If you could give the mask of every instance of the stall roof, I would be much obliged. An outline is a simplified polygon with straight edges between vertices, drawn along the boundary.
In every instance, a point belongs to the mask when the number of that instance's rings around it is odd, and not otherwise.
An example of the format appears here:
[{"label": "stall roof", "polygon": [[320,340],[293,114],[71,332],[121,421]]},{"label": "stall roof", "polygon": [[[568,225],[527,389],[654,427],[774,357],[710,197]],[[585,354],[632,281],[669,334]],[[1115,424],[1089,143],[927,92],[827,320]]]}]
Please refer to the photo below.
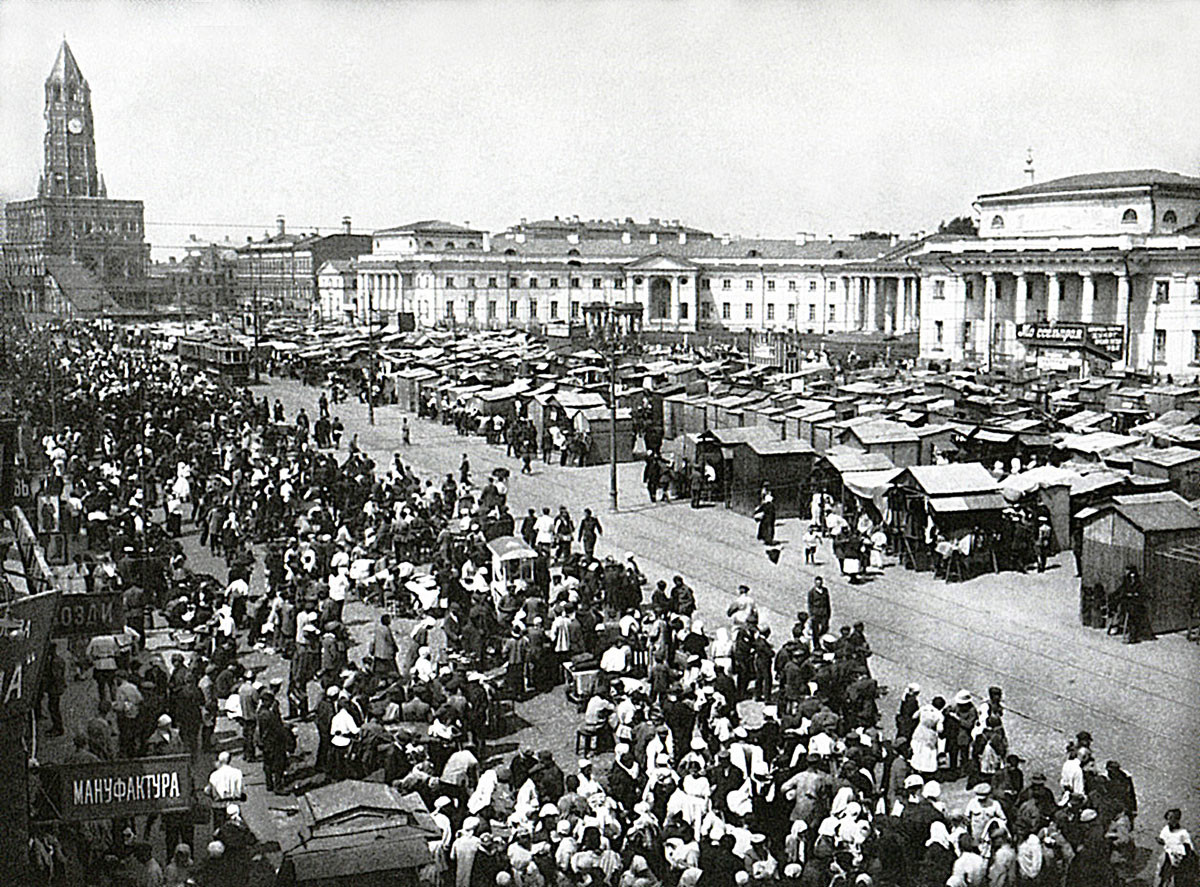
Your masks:
[{"label": "stall roof", "polygon": [[1002,431],[983,428],[979,428],[970,437],[971,440],[1002,445],[1011,443],[1015,439],[1016,433],[1012,431]]},{"label": "stall roof", "polygon": [[864,445],[881,444],[908,443],[916,443],[919,439],[916,433],[908,425],[883,419],[853,426],[850,430]]},{"label": "stall roof", "polygon": [[752,441],[760,441],[777,440],[781,437],[778,427],[762,425],[716,428],[701,432],[698,439],[702,441],[706,437],[710,437],[722,446],[731,446]]},{"label": "stall roof", "polygon": [[1179,494],[1168,491],[1115,496],[1111,506],[1120,514],[1144,532],[1162,532],[1179,530],[1200,529],[1200,515]]},{"label": "stall roof", "polygon": [[756,455],[765,456],[803,454],[815,452],[810,445],[802,441],[794,439],[784,440],[767,440],[751,439],[744,442]]},{"label": "stall roof", "polygon": [[1129,456],[1134,462],[1143,462],[1165,468],[1169,468],[1200,459],[1200,451],[1179,446],[1164,448],[1148,448],[1128,451],[1125,455]]},{"label": "stall roof", "polygon": [[826,461],[841,475],[849,473],[895,470],[895,466],[885,454],[864,452],[850,448],[837,447],[828,449],[823,455]]},{"label": "stall roof", "polygon": [[906,471],[929,497],[975,494],[996,491],[998,486],[996,481],[981,463],[973,462],[923,466],[910,466]]},{"label": "stall roof", "polygon": [[1001,482],[1001,487],[1008,490],[1013,490],[1022,495],[1040,488],[1065,485],[1069,487],[1080,477],[1076,472],[1066,469],[1049,465],[1041,465],[1018,474],[1010,475]]},{"label": "stall roof", "polygon": [[1138,445],[1142,442],[1141,437],[1117,434],[1112,432],[1098,431],[1085,434],[1065,434],[1057,444],[1060,448],[1074,450],[1081,453],[1097,455]]},{"label": "stall roof", "polygon": [[1009,505],[1001,493],[995,492],[973,494],[933,497],[929,498],[929,507],[932,511],[940,513],[951,513],[975,511],[1002,510]]},{"label": "stall roof", "polygon": [[844,485],[861,498],[873,499],[876,492],[887,489],[902,470],[898,468],[887,468],[874,470],[848,471],[842,473],[842,481]]},{"label": "stall roof", "polygon": [[536,556],[536,552],[526,544],[524,540],[519,537],[510,535],[496,537],[486,543],[490,551],[502,561],[532,558]]}]

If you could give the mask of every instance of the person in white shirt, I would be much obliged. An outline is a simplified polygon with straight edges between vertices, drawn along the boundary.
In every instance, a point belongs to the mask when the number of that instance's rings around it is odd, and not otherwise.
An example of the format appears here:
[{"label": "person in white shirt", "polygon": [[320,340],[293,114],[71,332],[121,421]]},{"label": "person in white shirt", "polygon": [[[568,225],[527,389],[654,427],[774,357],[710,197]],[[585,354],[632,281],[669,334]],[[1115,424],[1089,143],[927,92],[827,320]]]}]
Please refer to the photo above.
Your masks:
[{"label": "person in white shirt", "polygon": [[243,772],[231,765],[229,752],[221,751],[217,759],[217,767],[210,776],[204,793],[213,801],[213,829],[220,824],[220,817],[229,802],[245,800]]},{"label": "person in white shirt", "polygon": [[334,769],[333,776],[335,780],[346,778],[346,764],[350,745],[360,732],[360,728],[350,712],[347,700],[344,696],[339,701],[338,710],[331,722],[331,742],[334,753]]}]

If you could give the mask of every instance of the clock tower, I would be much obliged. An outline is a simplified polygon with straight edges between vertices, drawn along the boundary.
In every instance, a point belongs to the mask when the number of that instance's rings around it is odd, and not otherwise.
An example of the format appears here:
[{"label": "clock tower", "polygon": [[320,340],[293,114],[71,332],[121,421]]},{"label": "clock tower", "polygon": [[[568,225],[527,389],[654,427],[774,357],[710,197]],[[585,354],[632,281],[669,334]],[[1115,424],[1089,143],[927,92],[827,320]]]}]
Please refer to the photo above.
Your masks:
[{"label": "clock tower", "polygon": [[65,38],[61,45],[53,68],[45,83],[45,108],[44,167],[39,189],[40,197],[105,197],[104,186],[97,170],[90,89]]}]

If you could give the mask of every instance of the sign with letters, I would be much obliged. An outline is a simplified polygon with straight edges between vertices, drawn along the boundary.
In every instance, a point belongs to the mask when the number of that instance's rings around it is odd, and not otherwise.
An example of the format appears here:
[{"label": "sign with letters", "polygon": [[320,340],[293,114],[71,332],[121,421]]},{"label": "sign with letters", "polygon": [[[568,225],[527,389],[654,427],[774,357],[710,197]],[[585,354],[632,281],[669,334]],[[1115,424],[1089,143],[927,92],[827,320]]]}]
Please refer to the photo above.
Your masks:
[{"label": "sign with letters", "polygon": [[87,821],[191,809],[192,779],[188,754],[127,760],[67,764],[44,768],[58,784],[59,811],[64,821]]},{"label": "sign with letters", "polygon": [[1093,324],[1070,322],[1055,323],[1039,322],[1028,322],[1017,325],[1017,339],[1025,343],[1027,347],[1083,350],[1110,361],[1118,361],[1123,357],[1125,330],[1121,324]]},{"label": "sign with letters", "polygon": [[9,603],[6,616],[0,612],[0,719],[25,714],[34,703],[39,683],[41,668],[60,593],[56,590],[18,598]]},{"label": "sign with letters", "polygon": [[99,592],[88,594],[70,594],[61,596],[56,612],[52,637],[91,637],[103,634],[120,634],[126,625],[122,592]]}]

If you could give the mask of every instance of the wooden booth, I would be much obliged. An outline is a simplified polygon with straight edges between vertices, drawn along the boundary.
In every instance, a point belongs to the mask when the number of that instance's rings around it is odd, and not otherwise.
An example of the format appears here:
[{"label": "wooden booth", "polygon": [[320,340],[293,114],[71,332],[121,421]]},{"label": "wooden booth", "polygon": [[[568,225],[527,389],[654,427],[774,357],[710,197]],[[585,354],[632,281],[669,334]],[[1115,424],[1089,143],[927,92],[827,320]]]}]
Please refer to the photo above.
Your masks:
[{"label": "wooden booth", "polygon": [[980,463],[952,463],[931,466],[909,466],[895,479],[889,498],[894,529],[897,535],[903,562],[914,569],[926,569],[931,563],[932,548],[939,538],[953,548],[944,555],[948,569],[957,566],[963,576],[979,568],[996,568],[989,541],[998,531],[1002,513],[1007,504],[994,478]]}]

